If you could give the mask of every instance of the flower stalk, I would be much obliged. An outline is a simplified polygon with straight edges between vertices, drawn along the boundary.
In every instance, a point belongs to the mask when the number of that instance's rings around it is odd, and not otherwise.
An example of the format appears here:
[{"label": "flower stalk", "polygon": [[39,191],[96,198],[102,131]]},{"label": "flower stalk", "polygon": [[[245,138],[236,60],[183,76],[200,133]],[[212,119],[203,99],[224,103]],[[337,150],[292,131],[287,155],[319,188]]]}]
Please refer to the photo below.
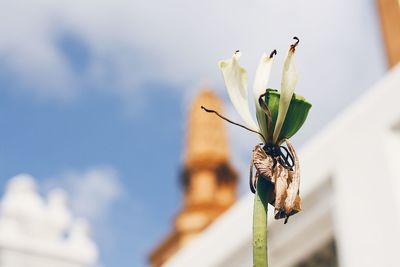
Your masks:
[{"label": "flower stalk", "polygon": [[268,267],[268,258],[267,237],[267,233],[268,207],[269,199],[273,193],[271,189],[273,189],[270,183],[266,180],[261,177],[258,177],[261,179],[257,179],[257,187],[254,200],[253,221],[253,267]]}]

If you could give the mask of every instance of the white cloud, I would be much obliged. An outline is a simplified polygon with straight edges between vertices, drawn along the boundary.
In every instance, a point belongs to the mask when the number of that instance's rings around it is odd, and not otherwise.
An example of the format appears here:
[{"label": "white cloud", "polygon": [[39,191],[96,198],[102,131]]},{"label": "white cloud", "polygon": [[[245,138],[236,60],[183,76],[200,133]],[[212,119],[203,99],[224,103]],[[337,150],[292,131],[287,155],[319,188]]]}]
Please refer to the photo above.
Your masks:
[{"label": "white cloud", "polygon": [[49,179],[44,183],[47,188],[56,186],[65,189],[68,193],[70,206],[75,215],[89,219],[91,221],[99,221],[108,215],[111,207],[121,196],[123,192],[117,172],[113,168],[95,167],[84,171],[70,171],[66,172],[55,179]]},{"label": "white cloud", "polygon": [[[84,85],[106,88],[124,96],[131,95],[142,88],[142,83],[151,80],[161,80],[190,87],[204,79],[209,79],[221,85],[216,63],[221,58],[228,57],[233,50],[240,48],[243,52],[243,61],[252,74],[259,56],[263,51],[278,48],[282,58],[292,35],[299,35],[302,41],[299,51],[299,68],[301,72],[300,88],[302,93],[317,101],[327,96],[335,97],[351,88],[347,94],[354,96],[383,72],[383,56],[375,4],[371,1],[356,0],[351,2],[343,0],[339,1],[298,0],[282,1],[234,1],[230,0],[186,2],[177,0],[155,1],[130,1],[126,0],[106,1],[92,1],[15,0],[0,2],[0,56],[7,68],[12,69],[20,79],[22,88],[29,88],[41,96],[67,98],[76,95]],[[55,36],[64,32],[71,32],[80,38],[90,50],[90,63],[84,74],[76,75],[57,45]],[[273,74],[273,86],[278,87],[280,69],[276,68]]]},{"label": "white cloud", "polygon": [[[222,79],[216,65],[217,60],[229,57],[233,50],[242,49],[242,63],[248,70],[251,82],[261,52],[278,49],[277,60],[272,72],[271,87],[278,88],[283,58],[292,36],[297,35],[301,40],[297,56],[300,79],[296,91],[310,100],[314,106],[307,121],[298,138],[304,140],[328,121],[365,90],[385,72],[385,59],[375,1],[319,0],[285,0],[281,1],[269,0],[241,1],[224,0],[218,1],[208,0],[187,2],[178,0],[150,1],[129,0],[95,1],[14,0],[0,2],[0,59],[0,64],[12,69],[22,83],[21,88],[30,89],[35,95],[68,99],[77,95],[84,86],[107,90],[121,96],[124,101],[131,99],[142,105],[142,99],[134,95],[143,90],[145,81],[164,81],[178,86],[184,95],[183,99],[187,100],[204,80],[223,92]],[[86,70],[78,75],[71,69],[66,58],[58,48],[55,37],[64,33],[72,33],[80,38],[90,52],[90,61]],[[234,154],[247,154],[247,142],[240,132],[234,138]]]}]

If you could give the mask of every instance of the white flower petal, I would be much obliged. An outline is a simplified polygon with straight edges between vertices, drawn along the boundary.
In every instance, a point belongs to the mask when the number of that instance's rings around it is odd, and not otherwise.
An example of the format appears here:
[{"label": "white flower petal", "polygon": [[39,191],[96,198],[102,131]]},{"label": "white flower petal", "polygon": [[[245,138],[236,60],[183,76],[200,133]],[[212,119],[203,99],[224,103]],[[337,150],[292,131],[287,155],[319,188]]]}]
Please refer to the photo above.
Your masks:
[{"label": "white flower petal", "polygon": [[264,93],[265,93],[269,79],[272,65],[274,57],[272,56],[276,53],[275,49],[270,55],[265,54],[265,53],[261,56],[259,64],[256,71],[255,79],[253,87],[253,91],[256,104],[256,106],[259,106],[258,101],[259,96]]},{"label": "white flower petal", "polygon": [[284,63],[281,84],[280,98],[278,115],[275,126],[273,137],[273,141],[275,144],[277,140],[281,131],[290,103],[292,97],[298,80],[298,74],[297,69],[294,62],[294,58],[295,48],[298,42],[290,47],[289,51]]},{"label": "white flower petal", "polygon": [[270,75],[272,65],[273,61],[273,57],[276,53],[276,49],[269,55],[264,53],[261,57],[257,68],[253,87],[253,91],[256,109],[256,113],[257,119],[261,133],[265,136],[268,136],[267,129],[267,124],[265,112],[261,108],[258,101],[260,95],[264,94],[266,90]]},{"label": "white flower petal", "polygon": [[245,69],[239,65],[240,52],[238,50],[230,60],[220,61],[219,66],[222,72],[229,96],[235,108],[244,121],[247,127],[255,131],[259,131],[257,125],[251,115],[248,104],[247,76],[247,73]]}]

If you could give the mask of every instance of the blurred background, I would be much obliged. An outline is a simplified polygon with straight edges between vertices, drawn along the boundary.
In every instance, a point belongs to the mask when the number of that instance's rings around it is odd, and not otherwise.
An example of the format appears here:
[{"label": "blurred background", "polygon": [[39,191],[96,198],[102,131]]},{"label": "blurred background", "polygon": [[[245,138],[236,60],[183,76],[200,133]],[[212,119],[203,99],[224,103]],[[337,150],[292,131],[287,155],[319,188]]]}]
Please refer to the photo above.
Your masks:
[{"label": "blurred background", "polygon": [[[292,141],[302,156],[304,213],[287,225],[271,226],[271,261],[278,266],[398,266],[394,251],[400,212],[396,192],[398,158],[393,147],[399,145],[400,113],[395,101],[400,97],[400,70],[394,66],[400,61],[400,5],[398,0],[326,0],[182,1],[176,0],[154,1],[85,1],[0,1],[0,179],[1,201],[0,226],[0,267],[73,266],[123,267],[132,266],[187,266],[187,259],[193,259],[191,266],[250,266],[251,197],[248,187],[248,166],[253,147],[259,141],[257,136],[218,120],[200,110],[200,104],[214,107],[236,121],[241,122],[228,99],[217,62],[229,58],[237,48],[242,52],[241,64],[248,70],[250,89],[261,53],[278,49],[269,87],[279,89],[282,63],[294,35],[300,38],[296,61],[300,75],[296,93],[305,96],[313,105],[308,120]],[[305,236],[287,235],[281,241],[278,237],[289,229]],[[308,215],[308,211],[327,211],[315,217]],[[369,233],[357,230],[359,221]],[[220,229],[230,229],[229,238]],[[321,237],[311,243],[310,236]],[[374,182],[381,175],[383,183]],[[369,211],[378,211],[377,216],[372,216]],[[380,220],[389,217],[390,222]]]}]

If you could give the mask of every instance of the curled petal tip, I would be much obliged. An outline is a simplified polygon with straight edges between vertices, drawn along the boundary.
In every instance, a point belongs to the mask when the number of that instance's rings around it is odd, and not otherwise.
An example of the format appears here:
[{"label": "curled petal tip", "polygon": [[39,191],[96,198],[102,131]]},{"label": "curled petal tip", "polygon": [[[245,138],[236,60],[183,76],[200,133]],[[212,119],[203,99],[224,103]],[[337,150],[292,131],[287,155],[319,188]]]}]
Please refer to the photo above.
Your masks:
[{"label": "curled petal tip", "polygon": [[233,58],[237,60],[241,57],[241,53],[240,50],[236,50],[233,55]]},{"label": "curled petal tip", "polygon": [[291,52],[295,52],[295,49],[299,43],[299,41],[300,41],[298,37],[296,37],[296,36],[292,38],[295,40],[296,40],[295,43],[290,46],[290,50]]},{"label": "curled petal tip", "polygon": [[277,50],[275,48],[270,54],[269,58],[273,58],[275,54],[276,55],[277,54]]}]

